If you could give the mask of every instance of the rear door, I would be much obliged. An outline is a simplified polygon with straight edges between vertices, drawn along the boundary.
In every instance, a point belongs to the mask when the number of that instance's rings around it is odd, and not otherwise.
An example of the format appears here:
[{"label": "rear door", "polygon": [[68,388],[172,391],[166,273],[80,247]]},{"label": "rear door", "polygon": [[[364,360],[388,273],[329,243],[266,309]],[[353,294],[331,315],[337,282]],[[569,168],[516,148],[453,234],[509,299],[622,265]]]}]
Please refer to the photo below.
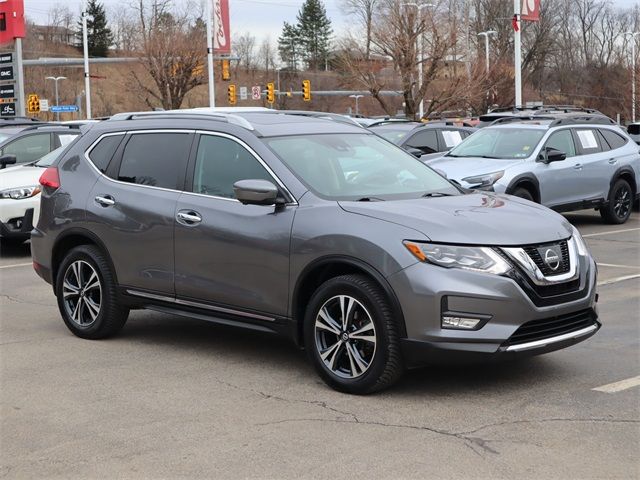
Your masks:
[{"label": "rear door", "polygon": [[[185,172],[194,135],[190,130],[155,130],[130,133],[119,139],[115,136],[106,136],[87,153],[98,169],[106,171],[106,176],[100,176],[93,189],[87,203],[87,218],[95,234],[99,236],[107,246],[115,267],[119,284],[135,293],[156,294],[174,297],[174,221],[177,200],[184,185]],[[114,158],[109,162],[103,158],[118,143]]]},{"label": "rear door", "polygon": [[[233,184],[242,179],[259,179],[268,180],[284,189],[277,178],[248,145],[234,136],[222,133],[203,133],[196,140],[197,150],[190,164],[187,183],[189,191],[181,195],[178,202],[175,228],[176,296],[184,301],[195,301],[215,311],[235,314],[250,320],[268,320],[270,315],[285,316],[287,312],[289,285],[289,254],[290,234],[296,206],[292,204],[277,207],[269,206],[243,205],[234,197]],[[189,215],[190,220],[181,219],[181,214]]]},{"label": "rear door", "polygon": [[578,165],[580,173],[580,187],[581,200],[598,200],[603,198],[603,190],[608,183],[611,177],[610,171],[612,166],[607,162],[612,158],[611,149],[604,139],[599,133],[597,128],[581,128],[579,127],[574,129],[574,133],[577,147],[580,155]]}]

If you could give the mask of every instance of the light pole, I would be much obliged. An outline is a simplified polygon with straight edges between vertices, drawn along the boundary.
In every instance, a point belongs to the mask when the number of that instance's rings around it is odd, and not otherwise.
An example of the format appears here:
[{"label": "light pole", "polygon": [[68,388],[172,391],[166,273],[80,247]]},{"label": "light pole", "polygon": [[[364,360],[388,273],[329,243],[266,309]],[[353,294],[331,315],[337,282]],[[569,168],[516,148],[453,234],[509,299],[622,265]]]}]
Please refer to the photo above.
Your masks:
[{"label": "light pole", "polygon": [[[61,76],[54,77],[52,76],[47,76],[49,77],[45,77],[45,79],[53,80],[55,85],[55,103],[57,107],[59,104],[58,81],[62,80],[67,79],[67,77]],[[56,112],[56,121],[59,121],[59,112]]]},{"label": "light pole", "polygon": [[[423,49],[422,32],[417,40],[418,59],[418,91],[422,87],[423,79]],[[406,6],[414,6],[417,10],[419,16],[423,8],[435,7],[435,4],[429,3],[419,4],[415,2],[408,2],[401,5]],[[419,116],[421,121],[424,114],[424,103],[422,95],[419,102]]]},{"label": "light pole", "polygon": [[348,96],[351,98],[354,98],[355,100],[355,115],[357,116],[359,113],[359,104],[358,102],[359,98],[363,97],[365,95],[357,94],[353,94]]},{"label": "light pole", "polygon": [[630,36],[631,38],[631,56],[632,84],[632,100],[631,98],[632,106],[632,122],[636,122],[636,80],[635,75],[636,65],[635,42],[636,36],[640,36],[640,32],[624,32],[625,37]]},{"label": "light pole", "polygon": [[86,119],[92,119],[91,108],[90,76],[89,69],[88,40],[87,19],[88,21],[87,1],[85,0],[83,4],[82,19],[83,54],[84,60],[84,73],[85,89],[86,111]]},{"label": "light pole", "polygon": [[476,35],[481,36],[485,37],[485,49],[486,71],[488,75],[490,68],[489,45],[489,39],[490,35],[496,35],[498,31],[492,30],[487,30],[489,31],[480,32]]}]

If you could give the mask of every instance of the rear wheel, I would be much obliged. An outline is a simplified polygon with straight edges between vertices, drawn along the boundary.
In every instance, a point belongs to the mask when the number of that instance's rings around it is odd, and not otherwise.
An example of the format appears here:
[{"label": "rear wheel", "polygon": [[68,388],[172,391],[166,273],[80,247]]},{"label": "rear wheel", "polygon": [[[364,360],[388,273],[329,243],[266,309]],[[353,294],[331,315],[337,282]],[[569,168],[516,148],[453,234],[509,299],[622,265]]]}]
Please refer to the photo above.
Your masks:
[{"label": "rear wheel", "polygon": [[608,203],[600,208],[600,213],[602,218],[606,223],[615,224],[621,224],[626,222],[630,216],[633,204],[633,192],[628,182],[623,179],[618,179],[614,184],[611,190]]},{"label": "rear wheel", "polygon": [[512,195],[534,202],[535,201],[533,197],[533,196],[529,190],[523,187],[517,187],[512,193]]},{"label": "rear wheel", "polygon": [[117,302],[116,284],[108,262],[102,252],[94,246],[83,245],[73,249],[66,255],[59,268],[56,280],[56,295],[60,312],[67,327],[76,335],[83,338],[94,339],[106,338],[118,332],[124,325],[127,319],[129,310],[121,306]]},{"label": "rear wheel", "polygon": [[403,369],[400,353],[397,330],[390,306],[383,292],[375,282],[363,275],[343,275],[329,280],[320,286],[310,300],[305,317],[304,333],[307,352],[316,370],[326,383],[337,390],[349,393],[364,394],[383,389],[393,384],[401,376]]}]

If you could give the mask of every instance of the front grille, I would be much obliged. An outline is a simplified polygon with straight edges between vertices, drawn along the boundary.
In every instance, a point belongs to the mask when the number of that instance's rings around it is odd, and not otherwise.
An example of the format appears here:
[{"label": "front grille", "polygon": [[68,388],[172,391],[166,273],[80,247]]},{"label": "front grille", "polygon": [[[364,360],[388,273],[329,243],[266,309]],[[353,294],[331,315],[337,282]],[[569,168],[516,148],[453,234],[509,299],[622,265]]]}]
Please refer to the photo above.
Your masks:
[{"label": "front grille", "polygon": [[596,315],[592,309],[587,309],[575,313],[538,320],[531,321],[521,325],[509,339],[509,345],[516,345],[549,338],[564,334],[573,332],[593,325],[596,321]]},{"label": "front grille", "polygon": [[[564,240],[558,243],[523,247],[524,250],[540,270],[544,276],[552,276],[567,273],[570,269],[570,260],[567,240]],[[545,253],[549,250],[560,257],[558,266],[554,271],[545,260]]]}]

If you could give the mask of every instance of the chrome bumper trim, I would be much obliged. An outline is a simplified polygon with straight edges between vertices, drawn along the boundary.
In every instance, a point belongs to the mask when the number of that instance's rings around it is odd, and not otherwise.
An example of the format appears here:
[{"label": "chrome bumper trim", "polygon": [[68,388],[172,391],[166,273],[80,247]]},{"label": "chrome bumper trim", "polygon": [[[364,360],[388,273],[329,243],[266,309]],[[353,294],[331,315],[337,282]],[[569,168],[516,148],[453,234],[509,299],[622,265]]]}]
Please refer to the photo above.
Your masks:
[{"label": "chrome bumper trim", "polygon": [[586,335],[593,332],[598,328],[597,323],[590,326],[576,331],[549,338],[526,343],[516,345],[508,346],[505,351],[519,351],[542,347],[555,343],[574,338]]}]

